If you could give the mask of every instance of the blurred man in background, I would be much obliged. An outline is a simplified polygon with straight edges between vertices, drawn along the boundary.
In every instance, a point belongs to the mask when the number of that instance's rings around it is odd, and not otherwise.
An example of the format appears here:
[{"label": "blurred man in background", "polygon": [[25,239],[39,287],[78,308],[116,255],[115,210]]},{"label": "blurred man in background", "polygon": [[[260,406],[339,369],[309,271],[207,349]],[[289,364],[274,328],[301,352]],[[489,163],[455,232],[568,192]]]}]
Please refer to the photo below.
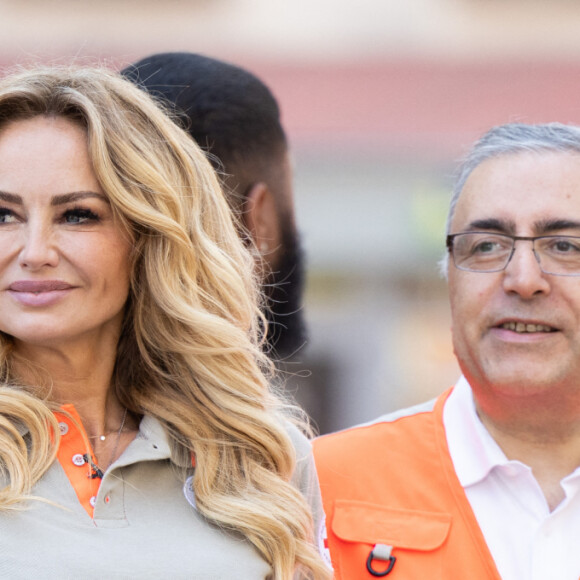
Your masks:
[{"label": "blurred man in background", "polygon": [[222,177],[231,207],[250,237],[257,254],[256,265],[260,272],[269,308],[265,311],[269,324],[267,342],[274,359],[286,360],[304,345],[306,336],[301,304],[304,275],[303,256],[295,222],[292,175],[287,139],[281,123],[278,104],[268,87],[254,75],[239,67],[198,54],[178,52],[154,54],[126,67],[121,73],[159,99],[164,100],[196,142],[207,152],[210,160]]}]

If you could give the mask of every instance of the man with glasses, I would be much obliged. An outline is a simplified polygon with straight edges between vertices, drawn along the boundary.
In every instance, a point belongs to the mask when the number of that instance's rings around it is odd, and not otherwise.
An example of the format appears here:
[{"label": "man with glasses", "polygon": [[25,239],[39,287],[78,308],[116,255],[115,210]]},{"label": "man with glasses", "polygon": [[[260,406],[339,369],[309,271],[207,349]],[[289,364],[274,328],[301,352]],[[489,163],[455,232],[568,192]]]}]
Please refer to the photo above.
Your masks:
[{"label": "man with glasses", "polygon": [[459,172],[448,216],[447,253],[442,265],[449,282],[454,350],[463,374],[457,384],[435,401],[379,418],[371,423],[316,440],[315,451],[327,517],[328,543],[338,579],[382,577],[409,579],[579,580],[580,572],[580,436],[580,128],[558,124],[536,125],[510,124],[490,130],[474,147]]}]

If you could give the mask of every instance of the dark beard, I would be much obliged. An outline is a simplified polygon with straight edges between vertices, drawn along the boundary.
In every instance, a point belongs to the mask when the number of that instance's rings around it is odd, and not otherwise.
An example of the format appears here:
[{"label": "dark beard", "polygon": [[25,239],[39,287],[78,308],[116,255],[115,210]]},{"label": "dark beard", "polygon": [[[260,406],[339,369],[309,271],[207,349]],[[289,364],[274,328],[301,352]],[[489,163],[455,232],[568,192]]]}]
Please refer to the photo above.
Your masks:
[{"label": "dark beard", "polygon": [[286,227],[282,234],[282,240],[284,251],[279,262],[268,278],[266,291],[268,307],[265,312],[268,323],[267,346],[273,359],[283,361],[287,359],[303,348],[307,340],[307,334],[302,307],[302,299],[305,279],[304,270],[304,255],[300,242],[298,233],[292,227]]}]

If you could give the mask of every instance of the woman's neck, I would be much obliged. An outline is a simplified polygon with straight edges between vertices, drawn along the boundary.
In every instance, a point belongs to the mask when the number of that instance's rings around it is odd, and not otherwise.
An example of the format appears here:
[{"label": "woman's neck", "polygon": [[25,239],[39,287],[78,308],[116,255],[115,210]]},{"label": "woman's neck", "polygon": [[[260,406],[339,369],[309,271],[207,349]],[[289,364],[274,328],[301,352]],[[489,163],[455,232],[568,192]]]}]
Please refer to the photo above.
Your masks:
[{"label": "woman's neck", "polygon": [[83,345],[70,345],[66,348],[15,344],[12,368],[15,377],[25,384],[45,388],[51,401],[61,404],[73,404],[79,415],[88,434],[100,434],[109,429],[123,413],[124,409],[111,389],[111,384],[115,362],[115,348],[88,348]]}]

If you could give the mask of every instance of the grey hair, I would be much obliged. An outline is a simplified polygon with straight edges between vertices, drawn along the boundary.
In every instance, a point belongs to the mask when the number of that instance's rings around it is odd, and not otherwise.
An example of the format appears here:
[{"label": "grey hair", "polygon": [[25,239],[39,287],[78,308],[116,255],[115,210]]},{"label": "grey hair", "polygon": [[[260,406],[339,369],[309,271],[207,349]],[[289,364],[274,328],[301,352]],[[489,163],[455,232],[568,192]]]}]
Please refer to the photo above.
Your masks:
[{"label": "grey hair", "polygon": [[[458,200],[467,180],[473,171],[483,162],[489,159],[516,153],[551,151],[580,153],[580,127],[558,123],[537,124],[533,125],[518,123],[513,123],[494,127],[484,134],[474,145],[457,170],[446,223],[446,235],[450,234],[452,221]],[[446,277],[448,265],[448,252],[446,252],[439,264],[441,273]]]}]

